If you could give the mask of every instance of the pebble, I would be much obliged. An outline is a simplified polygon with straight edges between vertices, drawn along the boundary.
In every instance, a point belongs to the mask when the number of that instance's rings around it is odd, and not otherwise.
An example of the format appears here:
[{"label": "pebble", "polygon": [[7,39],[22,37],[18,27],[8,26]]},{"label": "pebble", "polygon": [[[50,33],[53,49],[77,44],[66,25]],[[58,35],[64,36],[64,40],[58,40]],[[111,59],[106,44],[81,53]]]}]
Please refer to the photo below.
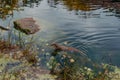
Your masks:
[{"label": "pebble", "polygon": [[42,49],[43,53],[45,50],[46,49]]},{"label": "pebble", "polygon": [[69,42],[64,42],[65,45],[69,44],[67,43]]},{"label": "pebble", "polygon": [[70,59],[70,62],[73,63],[76,61],[74,59]]}]

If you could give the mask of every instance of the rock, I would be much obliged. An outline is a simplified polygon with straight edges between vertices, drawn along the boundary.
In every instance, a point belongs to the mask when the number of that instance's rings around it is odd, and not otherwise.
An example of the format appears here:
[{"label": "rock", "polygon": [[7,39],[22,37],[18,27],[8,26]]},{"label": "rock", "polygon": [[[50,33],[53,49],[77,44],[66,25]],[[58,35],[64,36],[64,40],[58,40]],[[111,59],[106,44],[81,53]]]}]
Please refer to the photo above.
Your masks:
[{"label": "rock", "polygon": [[33,34],[39,31],[40,30],[39,25],[38,25],[34,22],[37,22],[32,18],[24,18],[14,21],[14,27],[19,30],[29,35],[29,34]]},{"label": "rock", "polygon": [[6,28],[2,26],[0,26],[0,29],[3,30],[8,31],[9,29],[10,28]]},{"label": "rock", "polygon": [[86,55],[86,54],[79,50],[75,48],[71,47],[69,47],[57,44],[58,43],[54,43],[50,45],[52,46],[56,49],[55,50],[63,51],[67,51],[78,52],[84,55]]}]

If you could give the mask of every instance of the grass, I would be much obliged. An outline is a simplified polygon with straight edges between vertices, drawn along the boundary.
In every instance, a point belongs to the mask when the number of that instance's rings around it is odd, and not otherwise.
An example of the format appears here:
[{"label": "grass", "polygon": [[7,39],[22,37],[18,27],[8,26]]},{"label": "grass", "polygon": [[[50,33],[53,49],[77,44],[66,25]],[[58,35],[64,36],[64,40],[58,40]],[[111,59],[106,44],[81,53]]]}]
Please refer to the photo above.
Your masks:
[{"label": "grass", "polygon": [[[85,65],[81,65],[81,66],[76,62],[80,60],[76,59],[76,57],[70,56],[71,55],[65,52],[61,52],[63,53],[58,53],[58,55],[53,55],[50,59],[50,60],[47,65],[51,71],[51,73],[56,75],[59,76],[57,80],[119,80],[120,78],[120,73],[118,69],[120,68],[107,64],[97,64],[92,62],[90,63],[95,66],[90,67]],[[61,60],[65,62],[62,63]],[[115,71],[118,70],[118,72]]]},{"label": "grass", "polygon": [[[39,68],[41,67],[36,66],[39,62],[38,63],[39,58],[38,57],[38,53],[37,49],[34,44],[26,44],[25,39],[22,37],[25,37],[25,35],[19,32],[16,34],[14,35],[18,35],[17,36],[13,38],[12,33],[12,31],[10,35],[8,32],[8,38],[6,39],[2,39],[1,37],[0,44],[0,80],[21,80],[25,79],[29,80],[33,79],[34,80],[47,79],[54,80],[55,77],[50,75],[49,72],[49,71]],[[30,43],[33,41],[33,37],[31,36],[27,42]],[[13,41],[15,42],[12,42]]]}]

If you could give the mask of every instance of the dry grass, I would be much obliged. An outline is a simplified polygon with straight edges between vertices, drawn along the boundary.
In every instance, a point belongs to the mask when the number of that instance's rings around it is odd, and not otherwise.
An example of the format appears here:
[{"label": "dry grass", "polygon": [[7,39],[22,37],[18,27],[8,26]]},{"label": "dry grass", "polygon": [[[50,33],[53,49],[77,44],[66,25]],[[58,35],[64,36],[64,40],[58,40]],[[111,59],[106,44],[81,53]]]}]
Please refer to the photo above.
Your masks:
[{"label": "dry grass", "polygon": [[13,45],[6,41],[4,41],[0,40],[0,52],[3,53],[8,53],[18,50],[20,48],[16,45]]}]

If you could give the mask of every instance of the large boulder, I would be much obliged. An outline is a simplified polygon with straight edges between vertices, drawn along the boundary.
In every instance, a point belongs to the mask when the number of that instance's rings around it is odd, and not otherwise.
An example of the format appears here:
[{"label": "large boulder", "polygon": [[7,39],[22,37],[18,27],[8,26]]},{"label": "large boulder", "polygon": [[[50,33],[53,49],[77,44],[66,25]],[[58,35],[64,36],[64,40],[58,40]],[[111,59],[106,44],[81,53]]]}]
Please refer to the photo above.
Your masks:
[{"label": "large boulder", "polygon": [[24,18],[14,21],[14,27],[19,30],[27,34],[33,34],[39,31],[40,30],[39,25],[37,25],[35,20],[32,18]]}]

